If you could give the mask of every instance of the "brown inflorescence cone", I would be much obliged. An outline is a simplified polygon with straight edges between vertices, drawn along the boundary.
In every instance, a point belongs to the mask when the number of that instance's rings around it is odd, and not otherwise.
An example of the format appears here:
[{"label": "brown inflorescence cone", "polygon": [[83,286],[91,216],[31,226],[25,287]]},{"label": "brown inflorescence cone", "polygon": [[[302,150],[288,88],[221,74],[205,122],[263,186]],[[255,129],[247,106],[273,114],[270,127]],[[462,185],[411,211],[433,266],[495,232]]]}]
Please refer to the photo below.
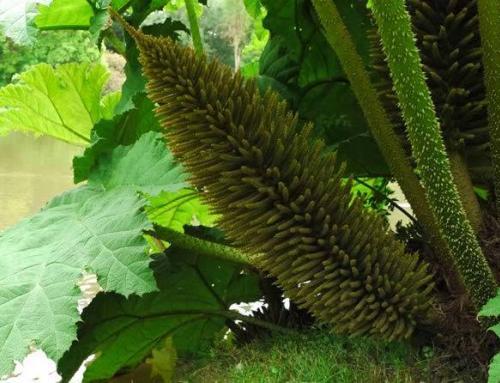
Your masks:
[{"label": "brown inflorescence cone", "polygon": [[390,339],[401,339],[411,336],[417,322],[425,320],[431,305],[432,277],[416,254],[407,254],[379,216],[364,209],[361,201],[352,197],[350,182],[343,182],[343,167],[336,162],[334,155],[325,151],[323,142],[311,139],[311,125],[300,128],[297,117],[275,93],[269,91],[262,95],[253,80],[247,80],[219,62],[196,54],[192,49],[180,46],[169,39],[147,36],[125,25],[136,41],[141,52],[140,58],[148,83],[148,94],[157,105],[157,114],[165,130],[169,147],[191,175],[191,183],[204,191],[203,196],[220,217],[219,224],[233,245],[253,256],[257,266],[274,276],[289,298],[338,332],[354,335],[368,334]]}]

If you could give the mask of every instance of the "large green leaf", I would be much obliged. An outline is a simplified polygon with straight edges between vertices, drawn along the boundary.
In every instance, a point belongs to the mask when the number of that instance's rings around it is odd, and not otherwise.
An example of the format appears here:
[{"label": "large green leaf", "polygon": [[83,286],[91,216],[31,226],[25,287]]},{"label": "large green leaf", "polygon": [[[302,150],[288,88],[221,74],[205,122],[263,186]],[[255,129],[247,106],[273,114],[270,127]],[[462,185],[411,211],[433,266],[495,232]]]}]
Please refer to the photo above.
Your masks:
[{"label": "large green leaf", "polygon": [[112,7],[116,10],[120,10],[120,9],[125,6],[130,2],[127,0],[112,0],[111,3]]},{"label": "large green leaf", "polygon": [[102,97],[101,104],[101,116],[103,120],[110,120],[114,118],[115,114],[115,110],[118,103],[121,97],[121,91],[115,91],[106,94]]},{"label": "large green leaf", "polygon": [[499,289],[496,296],[490,299],[481,309],[479,313],[479,316],[495,317],[500,316],[500,289]]},{"label": "large green leaf", "polygon": [[142,70],[139,61],[139,53],[134,41],[130,36],[125,35],[126,47],[126,52],[125,56],[126,60],[124,71],[126,75],[126,79],[121,88],[122,95],[121,99],[116,108],[116,113],[121,114],[130,110],[135,106],[133,100],[138,94],[145,93],[145,89],[146,81],[142,73]]},{"label": "large green leaf", "polygon": [[[322,138],[332,149],[337,150],[339,159],[346,162],[348,172],[358,175],[387,175],[388,170],[375,142],[371,136],[361,110],[345,76],[335,53],[327,43],[309,0],[260,0],[267,9],[267,14],[263,24],[270,32],[271,37],[265,50],[261,57],[259,82],[261,87],[270,86],[279,92],[299,114],[302,119],[314,122],[316,135]],[[368,64],[368,47],[367,30],[370,26],[365,0],[337,1],[336,5],[361,55]]]},{"label": "large green leaf", "polygon": [[[7,36],[11,38],[18,44],[29,44],[35,39],[37,30],[72,29],[80,29],[89,30],[95,34],[98,34],[101,28],[107,23],[108,17],[106,8],[109,0],[23,0],[9,1],[7,0],[0,2],[0,26],[4,29]],[[118,7],[123,6],[123,1],[118,0],[114,0],[113,5]]]},{"label": "large green leaf", "polygon": [[112,120],[102,120],[97,123],[92,130],[91,135],[91,146],[85,149],[83,155],[75,157],[73,161],[74,177],[74,182],[78,183],[87,179],[90,173],[98,164],[99,159],[105,154],[110,153],[117,145],[129,145],[133,143],[143,134],[149,131],[160,131],[161,127],[154,113],[154,104],[146,97],[145,93],[139,93],[133,99],[133,109],[115,116]]},{"label": "large green leaf", "polygon": [[255,19],[255,18],[259,17],[262,11],[262,6],[260,0],[244,0],[244,4],[247,11],[250,16]]},{"label": "large green leaf", "polygon": [[[481,309],[478,316],[483,317],[492,317],[496,318],[500,317],[500,289],[499,289],[496,296],[490,299]],[[500,338],[500,323],[496,323],[488,329],[495,333]]]},{"label": "large green leaf", "polygon": [[[344,81],[328,82],[316,85],[310,89],[301,97],[298,110],[301,117],[314,123],[316,134],[321,137],[330,145],[330,149],[335,150],[339,159],[347,162],[348,172],[358,175],[388,175],[388,170],[383,158],[367,128],[363,114],[351,90],[349,84]],[[332,103],[336,105],[332,112]]]},{"label": "large green leaf", "polygon": [[496,383],[500,382],[500,354],[496,354],[490,363],[490,364],[488,372],[488,383]]},{"label": "large green leaf", "polygon": [[177,361],[177,353],[175,347],[174,347],[172,338],[168,337],[161,345],[162,347],[152,350],[152,357],[147,359],[147,365],[151,366],[151,376],[159,376],[165,382],[172,382],[174,377],[176,361]]},{"label": "large green leaf", "polygon": [[123,367],[133,367],[149,355],[152,349],[160,344],[164,338],[172,336],[176,348],[180,354],[204,352],[212,342],[215,334],[223,328],[225,320],[224,315],[232,303],[252,301],[259,298],[258,279],[256,275],[245,272],[237,265],[205,257],[197,258],[171,247],[167,252],[167,256],[162,256],[153,265],[160,290],[140,297],[132,296],[127,299],[113,294],[100,294],[83,313],[83,322],[78,329],[78,340],[59,362],[59,371],[65,380],[70,378],[84,360],[91,354],[96,354],[97,358],[87,368],[84,381],[107,380]]},{"label": "large green leaf", "polygon": [[200,224],[206,226],[212,226],[215,222],[215,215],[211,214],[208,207],[202,203],[199,197],[199,193],[189,189],[184,189],[176,192],[163,192],[157,196],[149,197],[149,203],[146,208],[146,212],[151,222],[161,226],[170,228],[182,232],[184,225],[192,224],[195,221]]},{"label": "large green leaf", "polygon": [[[145,87],[146,81],[142,73],[142,69],[138,59],[139,55],[135,42],[128,34],[125,34],[126,48],[126,67],[125,65],[126,80],[122,87],[122,98],[116,109],[116,113],[122,113],[133,108],[136,95],[145,92]],[[126,20],[134,27],[139,28],[148,15],[152,12],[163,8],[170,1],[160,0],[135,0],[131,2],[133,12],[131,16]],[[179,40],[179,31],[187,32],[187,27],[181,22],[167,18],[162,24],[144,25],[142,29],[144,33],[159,36],[169,37],[175,40]]]},{"label": "large green leaf", "polygon": [[[500,289],[497,290],[497,295],[489,300],[481,309],[478,316],[498,318],[500,315]],[[488,374],[488,383],[496,383],[500,381],[500,353],[496,354],[490,363]],[[492,331],[500,338],[500,324],[496,322],[496,324],[488,329]]]},{"label": "large green leaf", "polygon": [[46,64],[40,64],[21,74],[18,83],[10,84],[0,90],[0,135],[15,131],[29,132],[38,135],[45,134],[71,143],[83,145],[88,143],[91,129],[104,115],[109,114],[109,99],[102,100],[101,96],[104,86],[108,79],[108,74],[103,66],[86,63],[73,64],[62,64],[56,68]]},{"label": "large green leaf", "polygon": [[[37,214],[0,234],[0,377],[12,371],[15,360],[22,360],[32,346],[44,350],[49,357],[57,361],[70,346],[76,335],[76,325],[78,321],[77,302],[81,295],[76,283],[85,271],[97,274],[100,286],[106,291],[113,291],[126,296],[154,291],[156,287],[152,273],[149,267],[150,259],[146,252],[147,245],[142,232],[151,226],[143,210],[146,200],[137,193],[174,189],[182,184],[183,176],[175,165],[165,159],[171,158],[160,136],[156,133],[146,133],[131,147],[118,147],[108,160],[101,163],[96,170],[96,177],[91,179],[87,185],[66,193],[56,198]],[[123,165],[129,164],[133,157],[133,170]],[[143,174],[148,174],[149,184]],[[134,184],[133,174],[138,176]]]},{"label": "large green leaf", "polygon": [[0,29],[17,44],[28,44],[33,42],[36,33],[36,29],[33,24],[34,19],[37,13],[37,4],[49,4],[51,0],[19,0],[11,1],[5,0],[0,2]]},{"label": "large green leaf", "polygon": [[[43,5],[39,7],[39,13],[35,20],[36,25],[38,29],[43,30],[77,29],[88,30],[93,36],[97,38],[102,30],[110,25],[110,17],[107,9],[112,0],[74,0],[70,1],[64,0],[53,0],[49,5]],[[122,0],[113,0],[112,5],[115,9],[119,9],[125,5]]]},{"label": "large green leaf", "polygon": [[[118,187],[130,187],[134,190],[139,190],[143,193],[155,195],[163,191],[176,191],[186,186],[184,173],[180,165],[174,163],[173,155],[167,150],[165,142],[160,138],[161,134],[151,132],[144,135],[131,147],[120,146],[113,150],[110,156],[106,156],[100,161],[100,165],[89,177],[89,184],[106,190]],[[148,166],[137,166],[142,163],[148,164]]]},{"label": "large green leaf", "polygon": [[39,5],[39,12],[35,19],[36,26],[40,29],[88,29],[94,16],[94,11],[89,1],[85,0],[52,0],[49,5]]}]

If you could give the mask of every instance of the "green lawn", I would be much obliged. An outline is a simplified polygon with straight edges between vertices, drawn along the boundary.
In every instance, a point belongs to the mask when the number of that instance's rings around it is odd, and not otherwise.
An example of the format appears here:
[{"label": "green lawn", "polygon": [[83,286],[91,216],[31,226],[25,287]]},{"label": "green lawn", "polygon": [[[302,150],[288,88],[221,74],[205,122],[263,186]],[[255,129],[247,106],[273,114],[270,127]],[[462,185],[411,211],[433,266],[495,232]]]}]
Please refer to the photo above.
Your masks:
[{"label": "green lawn", "polygon": [[214,351],[210,359],[203,364],[179,363],[176,382],[191,382],[272,383],[276,382],[353,383],[388,382],[393,383],[428,382],[427,363],[418,359],[417,355],[409,346],[398,343],[384,343],[362,338],[351,339],[317,331],[311,331],[307,333],[283,336],[276,336],[260,342],[255,342],[240,348],[232,347],[220,347]]}]

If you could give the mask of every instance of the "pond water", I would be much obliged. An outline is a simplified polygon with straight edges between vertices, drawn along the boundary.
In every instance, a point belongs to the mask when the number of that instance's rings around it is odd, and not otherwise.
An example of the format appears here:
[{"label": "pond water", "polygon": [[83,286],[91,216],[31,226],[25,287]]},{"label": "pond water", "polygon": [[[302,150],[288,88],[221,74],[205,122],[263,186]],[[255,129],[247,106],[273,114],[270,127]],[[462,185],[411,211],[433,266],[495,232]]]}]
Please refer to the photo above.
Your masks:
[{"label": "pond water", "polygon": [[72,187],[72,156],[82,153],[83,149],[48,137],[34,137],[18,133],[14,133],[7,136],[0,137],[0,230],[17,223],[21,219],[34,213],[46,204],[51,198]]},{"label": "pond water", "polygon": [[[0,230],[17,223],[21,219],[34,213],[46,204],[50,199],[73,186],[71,165],[73,156],[80,154],[84,149],[47,137],[40,137],[36,138],[18,133],[14,133],[0,138]],[[391,188],[395,189],[395,197],[400,201],[399,205],[407,210],[411,211],[402,194],[397,184],[391,184]],[[390,224],[394,227],[396,222],[400,220],[407,222],[407,218],[396,209],[390,216]]]}]

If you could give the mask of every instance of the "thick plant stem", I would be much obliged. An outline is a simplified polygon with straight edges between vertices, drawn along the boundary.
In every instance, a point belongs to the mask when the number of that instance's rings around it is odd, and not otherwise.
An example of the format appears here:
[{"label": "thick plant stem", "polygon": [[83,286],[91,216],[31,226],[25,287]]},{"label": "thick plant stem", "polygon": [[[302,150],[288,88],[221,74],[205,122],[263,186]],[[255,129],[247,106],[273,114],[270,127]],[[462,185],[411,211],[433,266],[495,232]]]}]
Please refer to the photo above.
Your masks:
[{"label": "thick plant stem", "polygon": [[461,279],[473,303],[477,309],[496,293],[496,283],[489,266],[482,252],[474,232],[463,208],[457,188],[454,183],[449,161],[432,101],[421,67],[420,59],[411,27],[411,20],[406,8],[404,0],[373,0],[373,10],[397,95],[399,100],[408,135],[426,193],[427,199],[438,222],[442,234],[449,246],[458,275]]},{"label": "thick plant stem", "polygon": [[467,216],[470,222],[472,227],[477,234],[482,226],[482,214],[479,202],[474,191],[472,180],[463,155],[457,151],[449,150],[448,155],[453,176],[454,181],[456,185],[463,205],[466,211]]},{"label": "thick plant stem", "polygon": [[494,170],[497,214],[500,214],[500,2],[497,0],[479,0],[478,5],[480,29],[483,52],[483,61],[485,73],[485,82],[487,94],[488,110],[488,116],[492,149],[492,158]]},{"label": "thick plant stem", "polygon": [[418,220],[425,229],[433,248],[444,263],[450,263],[450,252],[438,229],[438,225],[425,198],[424,190],[419,180],[415,174],[392,124],[383,107],[372,84],[368,73],[349,33],[333,1],[329,0],[311,0],[314,6],[324,29],[325,36],[337,55],[350,82],[352,89],[365,116],[372,134],[387,163],[411,206]]},{"label": "thick plant stem", "polygon": [[155,226],[155,230],[147,233],[148,234],[155,238],[167,241],[182,249],[192,253],[224,260],[251,266],[252,263],[249,257],[240,251],[234,248],[216,243],[199,239],[176,231],[166,227]]},{"label": "thick plant stem", "polygon": [[193,0],[185,0],[186,9],[189,21],[190,27],[191,36],[192,38],[193,46],[198,55],[203,53],[203,46],[197,17],[195,7]]},{"label": "thick plant stem", "polygon": [[232,320],[236,320],[249,323],[260,327],[265,328],[271,331],[278,332],[286,334],[294,334],[297,332],[292,329],[287,328],[276,324],[255,318],[251,316],[241,314],[232,310],[228,310],[219,314],[219,315],[227,318]]}]

